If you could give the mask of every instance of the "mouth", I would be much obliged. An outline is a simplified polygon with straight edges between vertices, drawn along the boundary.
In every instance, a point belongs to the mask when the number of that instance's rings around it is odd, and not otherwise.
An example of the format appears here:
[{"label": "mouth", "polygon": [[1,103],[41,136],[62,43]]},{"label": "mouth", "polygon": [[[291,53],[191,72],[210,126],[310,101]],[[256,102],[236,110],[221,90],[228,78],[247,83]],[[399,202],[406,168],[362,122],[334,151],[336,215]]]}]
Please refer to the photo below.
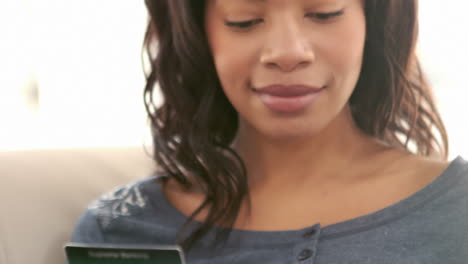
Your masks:
[{"label": "mouth", "polygon": [[253,88],[251,89],[259,98],[267,108],[274,112],[281,113],[296,113],[304,110],[308,107],[312,105],[327,87],[327,86],[318,87],[302,85],[272,85],[259,88]]},{"label": "mouth", "polygon": [[292,85],[288,85],[274,84],[275,85],[271,85],[258,88],[252,88],[255,92],[269,94],[274,96],[285,97],[293,97],[300,96],[316,92],[318,92],[324,88],[324,86],[320,87],[321,86],[314,86],[299,84]]}]

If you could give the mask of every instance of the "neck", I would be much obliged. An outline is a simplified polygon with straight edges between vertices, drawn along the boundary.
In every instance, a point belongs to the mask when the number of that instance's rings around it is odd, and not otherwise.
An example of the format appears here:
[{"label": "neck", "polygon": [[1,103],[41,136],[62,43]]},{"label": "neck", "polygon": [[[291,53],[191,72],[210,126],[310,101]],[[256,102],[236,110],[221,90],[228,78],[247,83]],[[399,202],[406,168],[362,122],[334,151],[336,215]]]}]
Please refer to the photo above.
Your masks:
[{"label": "neck", "polygon": [[383,145],[365,134],[356,127],[350,113],[346,111],[341,114],[327,127],[318,134],[311,136],[305,136],[299,139],[284,139],[272,138],[262,135],[247,127],[241,125],[234,146],[245,163],[248,173],[250,190],[283,190],[298,190],[307,186],[322,186],[326,184],[339,183],[350,181],[349,176],[351,170],[366,161],[380,150],[385,149]]}]

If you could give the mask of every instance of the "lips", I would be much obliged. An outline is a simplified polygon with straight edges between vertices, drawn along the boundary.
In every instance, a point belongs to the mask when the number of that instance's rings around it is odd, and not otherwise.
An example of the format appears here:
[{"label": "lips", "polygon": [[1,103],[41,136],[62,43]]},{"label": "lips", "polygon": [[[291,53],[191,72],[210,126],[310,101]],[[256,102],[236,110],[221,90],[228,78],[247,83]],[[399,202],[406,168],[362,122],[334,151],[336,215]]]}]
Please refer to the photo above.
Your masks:
[{"label": "lips", "polygon": [[256,89],[255,88],[251,89],[258,95],[260,99],[266,107],[275,112],[288,113],[293,113],[303,111],[315,101],[316,101],[319,96],[321,92],[325,87],[319,87],[303,85],[271,85]]},{"label": "lips", "polygon": [[324,87],[319,87],[304,85],[269,85],[271,86],[267,86],[259,88],[255,88],[253,89],[255,92],[268,94],[273,96],[286,97],[292,97],[303,96],[307,94],[312,93],[318,92]]}]

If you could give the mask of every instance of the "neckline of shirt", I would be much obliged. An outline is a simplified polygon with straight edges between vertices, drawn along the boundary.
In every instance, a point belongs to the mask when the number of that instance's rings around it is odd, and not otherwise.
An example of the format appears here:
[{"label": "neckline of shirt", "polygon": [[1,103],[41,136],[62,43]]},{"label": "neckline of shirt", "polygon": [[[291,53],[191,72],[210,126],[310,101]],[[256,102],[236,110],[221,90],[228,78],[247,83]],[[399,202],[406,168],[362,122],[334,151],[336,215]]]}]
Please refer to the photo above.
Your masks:
[{"label": "neckline of shirt", "polygon": [[[368,230],[401,218],[412,212],[417,208],[439,196],[444,192],[447,191],[461,179],[468,167],[462,167],[468,164],[461,156],[457,156],[439,176],[420,190],[405,198],[391,205],[369,214],[347,220],[322,227],[319,223],[313,223],[309,226],[301,229],[291,230],[265,231],[232,229],[229,240],[227,243],[229,247],[229,241],[235,241],[242,240],[242,245],[247,246],[262,244],[280,243],[282,244],[297,241],[303,239],[304,235],[312,230],[317,230],[320,235],[320,240],[336,238]],[[170,203],[163,193],[161,183],[157,180],[163,175],[155,175],[154,178],[155,187],[151,189],[151,201],[157,212],[162,212],[167,220],[167,223],[175,228],[181,227],[188,218]],[[213,239],[213,232],[211,232],[203,239]],[[201,225],[198,221],[194,221],[195,226]],[[216,226],[214,230],[222,229]]]}]

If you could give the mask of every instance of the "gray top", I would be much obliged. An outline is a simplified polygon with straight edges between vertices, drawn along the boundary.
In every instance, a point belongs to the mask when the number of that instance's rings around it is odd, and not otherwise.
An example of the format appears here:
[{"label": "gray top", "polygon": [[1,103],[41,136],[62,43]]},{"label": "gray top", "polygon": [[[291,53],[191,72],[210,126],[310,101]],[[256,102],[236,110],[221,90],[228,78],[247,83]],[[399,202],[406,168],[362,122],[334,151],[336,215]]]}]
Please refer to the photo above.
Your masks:
[{"label": "gray top", "polygon": [[[368,263],[377,264],[464,264],[468,263],[468,162],[458,156],[442,174],[422,189],[410,196],[390,206],[370,214],[324,227],[317,223],[301,230],[275,231],[251,231],[234,229],[222,250],[215,253],[210,246],[213,233],[203,238],[197,246],[186,255],[188,264],[216,263],[249,264],[267,263],[272,264],[310,263],[323,264],[363,264]],[[162,192],[157,176],[152,176],[109,192],[90,204],[89,208],[80,219],[72,237],[72,242],[93,243],[142,244],[174,244],[177,230],[187,218],[168,202]]]}]

